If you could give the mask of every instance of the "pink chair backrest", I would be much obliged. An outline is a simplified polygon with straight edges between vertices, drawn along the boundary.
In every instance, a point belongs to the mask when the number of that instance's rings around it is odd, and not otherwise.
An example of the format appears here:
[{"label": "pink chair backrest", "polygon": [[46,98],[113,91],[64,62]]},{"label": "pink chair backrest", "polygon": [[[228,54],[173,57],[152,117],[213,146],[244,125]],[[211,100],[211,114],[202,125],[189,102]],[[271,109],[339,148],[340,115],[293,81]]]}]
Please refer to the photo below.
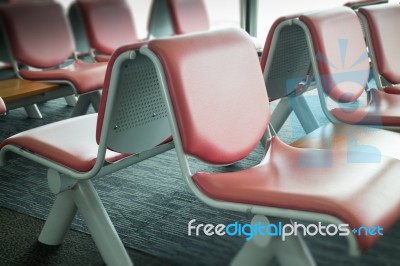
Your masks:
[{"label": "pink chair backrest", "polygon": [[206,31],[210,28],[208,16],[205,4],[202,0],[169,0],[168,3],[170,9],[172,22],[175,30],[175,34],[184,34],[196,32],[201,31]]},{"label": "pink chair backrest", "polygon": [[116,49],[121,46],[132,43],[138,40],[131,12],[125,1],[86,1],[88,0],[78,2],[83,18],[91,47],[100,52],[107,54],[111,54]]},{"label": "pink chair backrest", "polygon": [[55,66],[63,63],[66,59],[72,55],[75,49],[69,24],[61,6],[58,4],[50,2],[42,3],[26,3],[7,5],[1,7],[1,13],[14,58],[21,63],[40,68],[46,68]]},{"label": "pink chair backrest", "polygon": [[364,15],[367,21],[370,34],[379,72],[385,79],[394,84],[400,84],[400,30],[397,28],[400,23],[400,5],[395,4],[371,6],[359,9],[359,12]]},{"label": "pink chair backrest", "polygon": [[367,51],[363,35],[362,29],[357,16],[353,10],[345,7],[340,7],[300,16],[300,20],[304,22],[308,27],[311,34],[315,52],[317,59],[318,68],[324,90],[333,100],[340,102],[351,102],[357,100],[364,91],[367,84],[369,73],[369,64]]},{"label": "pink chair backrest", "polygon": [[267,127],[270,117],[268,99],[262,73],[254,44],[245,32],[237,29],[228,29],[219,31],[189,35],[183,35],[175,38],[154,40],[149,43],[149,48],[159,57],[164,70],[183,146],[184,152],[206,162],[216,164],[229,164],[244,158],[253,150],[261,138]]}]

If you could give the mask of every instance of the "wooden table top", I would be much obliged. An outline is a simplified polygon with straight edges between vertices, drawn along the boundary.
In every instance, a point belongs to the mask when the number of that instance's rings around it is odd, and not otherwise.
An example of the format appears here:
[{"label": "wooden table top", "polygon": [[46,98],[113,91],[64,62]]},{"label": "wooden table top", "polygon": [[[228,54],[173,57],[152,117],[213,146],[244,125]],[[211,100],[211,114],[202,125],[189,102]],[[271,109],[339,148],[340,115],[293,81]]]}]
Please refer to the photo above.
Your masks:
[{"label": "wooden table top", "polygon": [[41,94],[53,90],[57,89],[59,87],[57,84],[47,83],[35,81],[16,79],[10,79],[8,80],[0,80],[0,97],[2,97],[5,102],[19,99],[34,95]]}]

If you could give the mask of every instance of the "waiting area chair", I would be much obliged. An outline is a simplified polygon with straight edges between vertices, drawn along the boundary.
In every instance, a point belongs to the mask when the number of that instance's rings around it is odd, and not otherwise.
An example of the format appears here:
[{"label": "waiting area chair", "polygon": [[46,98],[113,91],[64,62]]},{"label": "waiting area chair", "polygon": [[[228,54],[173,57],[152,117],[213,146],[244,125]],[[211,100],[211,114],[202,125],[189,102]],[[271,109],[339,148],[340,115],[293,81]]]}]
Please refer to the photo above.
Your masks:
[{"label": "waiting area chair", "polygon": [[400,24],[400,6],[397,4],[386,4],[384,5],[370,6],[361,8],[358,10],[358,14],[364,26],[366,38],[374,70],[375,78],[378,88],[392,94],[400,94],[400,69],[399,62],[400,58],[398,50],[398,46],[400,45],[400,34],[396,26]]},{"label": "waiting area chair", "polygon": [[317,121],[314,111],[310,108],[308,98],[325,105],[325,94],[324,90],[318,90],[318,94],[314,93],[317,87],[314,76],[318,72],[314,71],[314,66],[312,58],[314,54],[311,43],[309,43],[305,29],[299,19],[300,14],[298,14],[278,18],[272,26],[267,37],[261,59],[261,65],[263,70],[265,83],[270,101],[279,101],[271,116],[271,124],[275,132],[279,132],[284,123],[288,120],[290,113],[294,112],[307,135],[292,143],[293,146],[307,148],[353,150],[367,150],[395,158],[400,159],[400,154],[397,149],[393,149],[392,143],[399,141],[399,133],[376,128],[343,123],[336,121],[321,125]]},{"label": "waiting area chair", "polygon": [[[3,27],[0,26],[0,83],[4,80],[11,80],[17,78],[16,74],[11,63],[12,59],[7,44],[5,40],[6,38]],[[32,118],[41,118],[42,116],[36,104],[37,100],[32,100],[33,105],[27,101],[25,96],[21,94],[21,98],[25,98],[23,100],[19,100],[13,101],[12,105],[8,100],[7,105],[9,110],[17,108],[22,107],[24,108],[28,116]],[[4,87],[0,91],[0,96],[4,96]],[[21,91],[16,91],[15,95],[19,95]],[[42,98],[44,94],[40,93],[40,98]],[[6,101],[5,99],[2,100]]]},{"label": "waiting area chair", "polygon": [[[338,224],[343,223],[349,224],[349,228],[378,225],[388,229],[400,218],[400,194],[398,194],[400,162],[382,155],[376,163],[351,163],[348,156],[369,157],[370,153],[319,150],[294,148],[281,142],[277,136],[269,137],[265,156],[258,165],[247,169],[231,172],[192,172],[187,157],[192,157],[212,165],[232,164],[246,157],[256,146],[266,130],[270,121],[268,98],[255,47],[246,32],[235,29],[226,30],[154,40],[141,49],[141,53],[149,57],[156,67],[166,103],[173,137],[183,175],[191,191],[201,200],[212,207],[255,214],[255,222],[269,223],[267,218],[276,217],[291,223],[287,219],[297,219]],[[275,255],[283,265],[316,265],[301,238],[293,236],[285,241],[263,237],[261,242],[249,240],[231,264],[236,265],[248,265],[265,262]],[[350,234],[348,238],[351,255],[370,248],[379,238],[375,236],[357,236]]]},{"label": "waiting area chair", "polygon": [[[362,95],[366,95],[367,84],[370,71],[370,67],[368,53],[359,19],[354,11],[345,7],[339,7],[331,9],[301,15],[296,23],[304,28],[308,39],[313,41],[309,43],[315,76],[320,90],[320,98],[324,112],[330,121],[373,126],[397,130],[400,125],[400,96],[388,94],[378,89],[370,89],[368,92],[369,100],[364,106],[356,102]],[[329,109],[325,96],[337,103],[337,107]],[[351,106],[350,103],[354,103],[359,106]]]},{"label": "waiting area chair", "polygon": [[86,51],[80,52],[88,52],[94,61],[103,62],[108,61],[111,55],[118,47],[140,41],[137,36],[133,18],[129,7],[125,1],[119,1],[101,0],[97,1],[89,0],[79,0],[71,5],[69,11],[69,15],[76,39],[82,39],[83,43],[87,38]]},{"label": "waiting area chair", "polygon": [[148,27],[150,37],[162,37],[166,36],[177,35],[209,30],[210,26],[208,15],[205,4],[203,0],[154,0],[152,3]]},{"label": "waiting area chair", "polygon": [[63,10],[59,4],[45,1],[38,3],[31,2],[5,5],[0,8],[0,13],[7,37],[8,43],[13,59],[13,66],[15,71],[20,78],[30,80],[51,82],[60,84],[61,88],[55,94],[50,94],[49,98],[57,98],[73,94],[79,95],[79,99],[75,106],[72,116],[85,114],[91,102],[97,111],[100,99],[100,90],[103,84],[106,68],[106,63],[96,63],[90,64],[70,58],[74,55],[75,51],[71,30]]},{"label": "waiting area chair", "polygon": [[165,107],[154,68],[150,60],[138,52],[141,43],[122,47],[116,50],[108,64],[100,107],[98,113],[71,118],[22,132],[3,141],[0,145],[0,164],[4,165],[8,160],[18,155],[38,163],[48,168],[48,181],[50,189],[57,197],[39,237],[39,242],[50,245],[60,245],[77,211],[81,214],[105,263],[109,265],[131,265],[130,259],[98,195],[93,187],[91,179],[114,172],[172,148],[171,135]]}]

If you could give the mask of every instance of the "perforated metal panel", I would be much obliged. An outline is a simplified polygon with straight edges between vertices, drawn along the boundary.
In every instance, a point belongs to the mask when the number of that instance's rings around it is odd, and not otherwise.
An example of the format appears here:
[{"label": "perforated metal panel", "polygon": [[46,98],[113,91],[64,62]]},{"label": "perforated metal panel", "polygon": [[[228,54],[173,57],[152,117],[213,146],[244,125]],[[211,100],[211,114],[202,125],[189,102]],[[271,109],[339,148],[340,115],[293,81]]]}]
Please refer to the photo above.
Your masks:
[{"label": "perforated metal panel", "polygon": [[282,27],[273,55],[273,59],[268,75],[266,83],[269,97],[275,99],[281,98],[286,96],[292,92],[297,84],[299,82],[307,75],[310,69],[311,62],[305,34],[302,28],[296,25],[289,26]]},{"label": "perforated metal panel", "polygon": [[159,144],[170,136],[170,132],[166,108],[161,92],[155,68],[148,58],[138,54],[136,58],[125,60],[122,64],[120,70],[116,88],[118,92],[114,104],[114,111],[111,117],[111,126],[109,130],[109,136],[108,147],[119,152],[133,152],[137,153],[155,146]]}]

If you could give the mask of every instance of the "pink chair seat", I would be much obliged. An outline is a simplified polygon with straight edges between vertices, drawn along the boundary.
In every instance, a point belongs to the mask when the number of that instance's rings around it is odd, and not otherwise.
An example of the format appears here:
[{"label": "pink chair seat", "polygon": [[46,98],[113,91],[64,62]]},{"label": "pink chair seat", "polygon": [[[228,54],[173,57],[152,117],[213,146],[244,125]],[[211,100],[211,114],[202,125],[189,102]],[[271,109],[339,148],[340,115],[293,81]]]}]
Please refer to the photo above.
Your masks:
[{"label": "pink chair seat", "polygon": [[399,136],[398,132],[388,131],[390,130],[384,130],[377,128],[353,125],[348,125],[344,123],[330,123],[313,131],[300,139],[295,141],[290,145],[299,148],[325,149],[344,150],[356,150],[360,151],[369,150],[374,150],[385,156],[400,160],[400,149],[393,149],[393,143],[397,143],[399,140]]},{"label": "pink chair seat", "polygon": [[[398,191],[400,184],[400,178],[395,174],[382,175],[383,168],[373,164],[366,164],[348,163],[348,152],[340,151],[316,150],[309,150],[294,148],[283,143],[278,138],[274,137],[270,145],[269,153],[261,164],[245,170],[231,173],[198,173],[193,176],[194,181],[203,192],[210,197],[217,200],[281,208],[328,214],[339,218],[349,225],[350,230],[363,226],[380,226],[386,230],[395,223],[400,216],[400,195]],[[362,249],[367,249],[377,240],[378,236],[359,236],[358,241]],[[388,166],[393,164],[395,160],[381,157],[380,166]],[[332,164],[325,167],[315,166],[319,162],[324,162],[331,157]],[[398,166],[388,171],[399,171]],[[306,167],[310,163],[315,167]],[[356,152],[349,156],[357,156]]]},{"label": "pink chair seat", "polygon": [[387,86],[389,87],[385,87],[384,90],[386,93],[393,94],[400,94],[400,87],[396,86],[398,87],[394,86]]},{"label": "pink chair seat", "polygon": [[[98,145],[96,141],[96,130],[97,114],[92,114],[61,121],[36,128],[20,133],[9,138],[2,142],[0,149],[4,146],[10,144],[23,148],[46,158],[51,161],[55,162],[80,172],[85,172],[90,170],[94,165],[97,157],[98,149]],[[129,155],[114,152],[109,150],[106,152],[106,160],[109,162],[114,162]]]},{"label": "pink chair seat", "polygon": [[2,98],[0,96],[0,114],[4,114],[6,111],[6,107],[4,102]]},{"label": "pink chair seat", "polygon": [[355,109],[345,108],[336,108],[331,110],[331,112],[339,121],[350,124],[378,125],[385,126],[400,126],[400,104],[400,96],[386,93],[382,91],[377,90],[373,89],[375,90],[371,90],[371,100],[369,105],[367,106]]},{"label": "pink chair seat", "polygon": [[72,82],[75,87],[78,94],[82,94],[94,91],[99,89],[103,87],[104,79],[107,65],[108,64],[104,62],[100,63],[91,63],[89,64],[78,60],[66,68],[62,69],[58,69],[42,71],[20,70],[20,74],[23,78],[31,80],[63,80],[67,81]]}]

